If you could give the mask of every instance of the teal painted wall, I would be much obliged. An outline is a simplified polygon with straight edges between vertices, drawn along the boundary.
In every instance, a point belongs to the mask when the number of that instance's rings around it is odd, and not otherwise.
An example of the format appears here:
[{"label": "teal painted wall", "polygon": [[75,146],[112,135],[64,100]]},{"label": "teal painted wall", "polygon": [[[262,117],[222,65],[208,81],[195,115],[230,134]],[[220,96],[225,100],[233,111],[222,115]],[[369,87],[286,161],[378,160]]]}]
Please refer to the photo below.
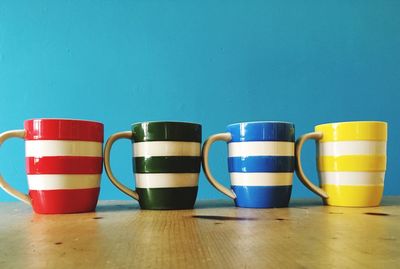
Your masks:
[{"label": "teal painted wall", "polygon": [[[224,131],[227,124],[240,121],[267,120],[291,121],[295,123],[297,135],[313,130],[314,125],[325,122],[355,120],[384,120],[389,122],[388,162],[385,195],[400,195],[400,119],[400,15],[400,1],[207,1],[3,1],[0,6],[0,131],[22,128],[23,119],[38,117],[66,117],[96,120],[105,122],[105,135],[128,129],[132,122],[152,120],[175,120],[199,122],[203,124],[204,138],[214,133]],[[24,168],[24,144],[18,140],[12,140],[3,145],[0,151],[0,172],[17,188],[27,190]],[[112,164],[116,175],[125,183],[133,186],[131,162],[131,147],[127,141],[121,141],[114,147]],[[222,142],[213,147],[211,158],[214,175],[228,185],[226,146]],[[113,187],[103,174],[101,199],[129,199]],[[308,143],[305,148],[304,157],[305,170],[315,179],[314,143]],[[222,198],[212,187],[201,174],[199,198]],[[293,197],[313,196],[295,177]],[[0,201],[14,200],[0,189]]]}]

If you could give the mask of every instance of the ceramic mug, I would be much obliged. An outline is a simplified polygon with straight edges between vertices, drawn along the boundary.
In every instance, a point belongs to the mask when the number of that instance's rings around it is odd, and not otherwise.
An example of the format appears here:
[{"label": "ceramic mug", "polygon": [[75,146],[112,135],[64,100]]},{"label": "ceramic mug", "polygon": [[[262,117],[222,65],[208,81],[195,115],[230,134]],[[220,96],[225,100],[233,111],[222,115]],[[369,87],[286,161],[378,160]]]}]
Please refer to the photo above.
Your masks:
[{"label": "ceramic mug", "polygon": [[0,135],[0,145],[6,140],[13,137],[25,139],[26,172],[28,180],[29,194],[25,194],[11,187],[0,175],[0,185],[7,193],[24,202],[31,205],[36,213],[49,214],[76,213],[94,211],[98,200],[102,167],[103,124],[98,122],[68,119],[33,119],[24,121],[24,129],[5,132]]},{"label": "ceramic mug", "polygon": [[[297,166],[296,171],[299,178],[309,189],[323,198],[325,204],[336,206],[365,207],[378,206],[381,201],[383,193],[386,162],[387,123],[374,121],[356,121],[354,122],[343,122],[324,124],[315,126],[315,132],[309,133],[302,136],[296,141],[296,150]],[[310,139],[316,140],[317,148],[317,164],[320,183],[320,187],[315,186],[307,177],[303,172],[301,160],[301,152],[304,142]]]},{"label": "ceramic mug", "polygon": [[[212,185],[224,194],[233,199],[238,207],[262,208],[281,207],[287,207],[290,199],[292,187],[292,181],[294,169],[294,149],[295,129],[294,124],[285,122],[276,122],[263,121],[259,122],[247,122],[231,124],[227,126],[227,132],[213,135],[208,138],[203,146],[203,167],[206,177]],[[212,144],[219,139],[228,142],[228,169],[230,174],[231,186],[231,190],[220,184],[211,174],[209,166],[209,150]]]},{"label": "ceramic mug", "polygon": [[[129,196],[139,201],[141,209],[188,209],[193,208],[196,199],[198,188],[198,180],[201,162],[201,143],[202,131],[201,124],[181,122],[160,122],[148,122],[136,123],[132,125],[132,130],[118,133],[111,135],[106,143],[104,151],[104,164],[106,172],[111,182],[120,190]],[[133,145],[133,163],[136,186],[136,190],[130,189],[118,181],[113,174],[110,165],[110,151],[112,146],[115,141],[122,138],[131,140]]]}]

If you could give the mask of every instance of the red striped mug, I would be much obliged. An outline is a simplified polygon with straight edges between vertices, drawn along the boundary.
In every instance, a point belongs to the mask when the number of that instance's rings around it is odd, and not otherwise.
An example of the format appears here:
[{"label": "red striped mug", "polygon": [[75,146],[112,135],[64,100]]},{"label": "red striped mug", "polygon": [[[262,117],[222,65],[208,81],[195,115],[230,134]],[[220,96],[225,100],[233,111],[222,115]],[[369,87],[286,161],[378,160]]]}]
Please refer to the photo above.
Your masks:
[{"label": "red striped mug", "polygon": [[104,134],[104,128],[102,123],[84,120],[62,119],[33,119],[24,121],[24,130],[13,130],[0,134],[0,145],[9,138],[15,137],[25,139],[26,170],[28,179],[29,194],[24,194],[10,186],[0,175],[0,185],[6,192],[20,200],[31,205],[36,213],[47,214],[77,213],[94,211],[97,204],[100,187],[100,181],[102,170],[102,146]]}]

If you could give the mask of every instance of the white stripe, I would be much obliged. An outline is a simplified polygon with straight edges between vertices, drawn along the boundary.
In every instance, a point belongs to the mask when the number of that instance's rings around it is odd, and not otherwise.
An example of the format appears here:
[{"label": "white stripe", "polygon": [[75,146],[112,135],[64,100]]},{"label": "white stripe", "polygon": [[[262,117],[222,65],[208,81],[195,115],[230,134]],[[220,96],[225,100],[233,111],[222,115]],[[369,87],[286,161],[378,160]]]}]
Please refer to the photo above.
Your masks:
[{"label": "white stripe", "polygon": [[251,142],[233,142],[228,144],[229,150],[229,157],[254,156],[294,156],[294,142],[270,141],[253,141]]},{"label": "white stripe", "polygon": [[50,175],[48,174],[42,175],[28,175],[28,184],[30,190],[47,190],[70,189],[79,189],[96,188],[100,186],[100,182],[101,174],[64,174],[56,175],[52,174]]},{"label": "white stripe", "polygon": [[287,186],[292,184],[293,173],[230,173],[231,185],[240,186]]},{"label": "white stripe", "polygon": [[32,157],[55,156],[79,156],[102,157],[102,142],[82,141],[75,141],[53,140],[29,140],[25,142],[25,147],[26,157]]},{"label": "white stripe", "polygon": [[351,185],[355,186],[360,185],[383,185],[384,183],[385,172],[320,172],[321,184],[344,185]]},{"label": "white stripe", "polygon": [[136,183],[136,187],[141,188],[162,188],[183,187],[192,187],[198,185],[198,181],[199,173],[136,173],[135,176]]},{"label": "white stripe", "polygon": [[335,142],[325,142],[319,143],[319,156],[331,156],[354,155],[386,155],[386,141],[337,141]]},{"label": "white stripe", "polygon": [[161,156],[200,156],[201,147],[200,143],[196,142],[191,142],[169,141],[153,141],[149,142],[138,142],[133,144],[133,153],[135,157]]}]

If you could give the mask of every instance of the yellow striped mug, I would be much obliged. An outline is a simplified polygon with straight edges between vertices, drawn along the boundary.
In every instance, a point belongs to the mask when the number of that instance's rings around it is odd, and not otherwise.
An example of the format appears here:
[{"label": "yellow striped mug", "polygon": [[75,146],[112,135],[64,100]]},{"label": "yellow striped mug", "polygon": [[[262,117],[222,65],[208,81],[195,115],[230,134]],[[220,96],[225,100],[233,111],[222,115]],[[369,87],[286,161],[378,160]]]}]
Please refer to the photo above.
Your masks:
[{"label": "yellow striped mug", "polygon": [[[344,122],[323,124],[315,126],[315,132],[308,133],[300,137],[296,142],[296,154],[297,164],[296,171],[297,175],[304,185],[323,198],[325,204],[335,206],[366,207],[379,206],[382,199],[386,164],[387,123],[374,121],[356,121],[352,122]],[[320,182],[320,187],[315,186],[307,177],[303,171],[301,163],[301,152],[304,142],[310,139],[316,140],[317,148],[317,165]]]}]

